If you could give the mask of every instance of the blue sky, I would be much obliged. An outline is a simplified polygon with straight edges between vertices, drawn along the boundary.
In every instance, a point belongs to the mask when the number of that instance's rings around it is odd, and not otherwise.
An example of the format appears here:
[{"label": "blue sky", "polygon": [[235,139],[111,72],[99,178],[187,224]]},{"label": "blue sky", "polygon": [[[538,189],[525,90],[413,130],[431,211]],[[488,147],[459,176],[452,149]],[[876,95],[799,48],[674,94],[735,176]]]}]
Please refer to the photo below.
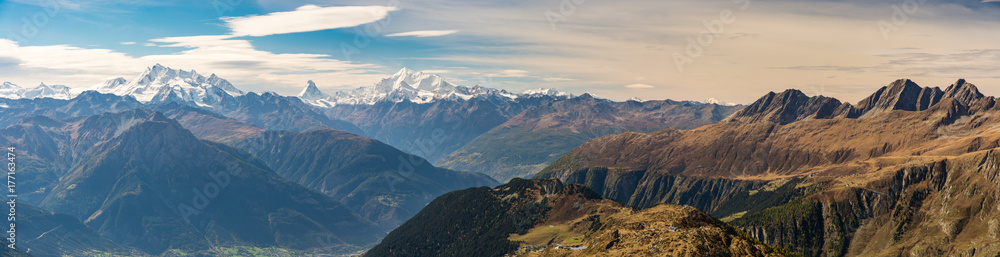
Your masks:
[{"label": "blue sky", "polygon": [[484,1],[427,0],[325,1],[230,0],[170,1],[124,0],[0,0],[0,80],[30,87],[42,82],[83,88],[113,77],[131,78],[153,64],[220,75],[244,90],[295,94],[311,79],[327,92],[369,85],[403,67],[434,72],[459,85],[479,84],[516,91],[543,87],[578,93],[589,92],[618,101],[632,97],[652,99],[701,100],[711,97],[746,104],[769,91],[797,88],[809,94],[822,94],[853,102],[897,78],[908,77],[925,86],[946,86],[958,78],[967,78],[988,94],[1000,96],[1000,30],[1000,3],[976,0],[956,1],[920,0],[881,1],[701,0],[651,1],[540,0]]}]

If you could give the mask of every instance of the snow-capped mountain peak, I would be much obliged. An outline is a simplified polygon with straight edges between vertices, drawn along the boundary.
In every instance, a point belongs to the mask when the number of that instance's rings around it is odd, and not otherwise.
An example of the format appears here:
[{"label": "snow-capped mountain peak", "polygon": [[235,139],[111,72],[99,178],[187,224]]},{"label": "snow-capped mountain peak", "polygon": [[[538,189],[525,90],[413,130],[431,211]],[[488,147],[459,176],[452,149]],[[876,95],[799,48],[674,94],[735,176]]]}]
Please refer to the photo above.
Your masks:
[{"label": "snow-capped mountain peak", "polygon": [[325,107],[331,107],[335,105],[332,101],[332,97],[326,94],[319,90],[315,83],[311,80],[308,80],[306,87],[296,96],[301,100],[306,103],[316,106]]},{"label": "snow-capped mountain peak", "polygon": [[438,75],[402,68],[398,72],[371,85],[348,91],[341,91],[328,95],[322,93],[312,85],[307,85],[299,95],[304,102],[321,107],[328,107],[340,104],[358,104],[371,105],[379,102],[388,101],[395,102],[408,101],[416,103],[426,103],[441,100],[467,100],[478,97],[495,97],[512,100],[521,97],[536,97],[540,96],[565,97],[573,97],[568,94],[549,89],[540,89],[536,91],[527,91],[522,94],[513,94],[503,90],[479,86],[467,87],[453,84]]},{"label": "snow-capped mountain peak", "polygon": [[0,90],[9,89],[20,88],[19,86],[10,82],[5,82],[1,85],[0,86]]},{"label": "snow-capped mountain peak", "polygon": [[724,102],[715,98],[709,98],[705,100],[701,103],[709,104],[713,104],[725,106],[734,106],[735,104]]},{"label": "snow-capped mountain peak", "polygon": [[[455,86],[449,83],[439,76],[434,74],[426,74],[421,71],[414,71],[404,67],[392,76],[390,78],[384,79],[376,85],[376,88],[390,88],[394,90],[402,88],[415,89],[420,91],[443,92],[447,92],[455,90]],[[387,83],[393,83],[390,85]]]},{"label": "snow-capped mountain peak", "polygon": [[244,92],[236,88],[229,82],[213,74],[208,77],[201,75],[194,70],[188,71],[167,67],[157,64],[148,68],[132,80],[126,81],[122,78],[115,78],[96,85],[93,89],[102,93],[110,93],[118,95],[131,95],[141,102],[162,101],[175,101],[191,103],[204,106],[213,104],[225,97],[244,95]]},{"label": "snow-capped mountain peak", "polygon": [[69,87],[62,85],[47,85],[41,82],[38,87],[30,88],[22,88],[14,83],[6,82],[0,85],[0,98],[17,99],[53,98],[56,99],[70,99],[75,95]]},{"label": "snow-capped mountain peak", "polygon": [[315,83],[311,80],[309,80],[306,87],[297,95],[300,99],[307,100],[316,100],[325,99],[329,97],[329,96],[319,90]]},{"label": "snow-capped mountain peak", "polygon": [[572,97],[572,95],[568,94],[570,93],[560,92],[554,89],[548,88],[540,88],[536,89],[530,89],[523,92],[522,93],[523,95],[536,96],[567,96]]},{"label": "snow-capped mountain peak", "polygon": [[24,89],[17,85],[10,82],[4,82],[0,87],[0,98],[17,99],[22,98],[22,94],[24,93]]}]

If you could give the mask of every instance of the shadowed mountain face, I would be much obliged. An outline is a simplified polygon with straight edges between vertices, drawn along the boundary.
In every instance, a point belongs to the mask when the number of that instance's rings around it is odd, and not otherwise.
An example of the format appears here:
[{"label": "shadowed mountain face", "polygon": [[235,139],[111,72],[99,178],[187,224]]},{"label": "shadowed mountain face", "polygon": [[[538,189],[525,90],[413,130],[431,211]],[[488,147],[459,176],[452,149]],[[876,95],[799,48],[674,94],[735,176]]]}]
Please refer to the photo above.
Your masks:
[{"label": "shadowed mountain face", "polygon": [[71,215],[79,219],[102,235],[116,242],[156,255],[169,251],[176,254],[204,251],[211,248],[244,245],[302,250],[354,250],[377,241],[379,230],[375,225],[350,210],[334,199],[280,177],[264,164],[247,153],[221,144],[199,140],[175,121],[167,119],[161,113],[154,113],[144,119],[114,132],[114,136],[86,152],[81,161],[70,169],[42,202],[41,207]]},{"label": "shadowed mountain face", "polygon": [[[178,121],[187,130],[199,138],[216,140],[243,147],[254,153],[236,154],[252,161],[257,156],[281,175],[333,197],[352,211],[362,214],[361,224],[370,224],[369,219],[377,223],[383,233],[396,227],[437,196],[453,190],[498,184],[486,175],[436,168],[422,158],[404,153],[380,142],[341,131],[325,130],[302,132],[268,131],[199,108],[173,103],[150,107]],[[141,109],[136,109],[113,113],[56,120],[43,116],[27,117],[19,124],[2,130],[0,139],[19,146],[20,160],[19,180],[20,199],[37,205],[56,188],[62,177],[73,175],[71,170],[92,160],[91,149],[104,149],[107,142],[115,139],[134,126],[147,120],[154,112]],[[335,246],[334,253],[359,248],[351,243],[340,248],[338,240],[323,240],[325,246]]]},{"label": "shadowed mountain face", "polygon": [[[770,176],[793,176],[808,172],[803,167],[836,164],[882,156],[893,153],[909,155],[926,151],[942,151],[954,154],[965,153],[967,149],[958,149],[935,140],[952,136],[939,129],[963,129],[983,130],[979,126],[995,112],[995,100],[991,97],[981,97],[962,100],[946,98],[931,102],[926,108],[910,111],[896,108],[900,106],[920,106],[915,102],[900,104],[899,94],[887,94],[882,92],[918,92],[935,90],[908,87],[909,81],[896,81],[865,100],[857,107],[824,97],[807,97],[794,89],[778,94],[771,93],[740,111],[724,122],[689,131],[663,130],[647,134],[627,133],[595,139],[574,150],[546,169],[545,173],[573,170],[577,167],[600,166],[631,170],[647,170],[676,175],[704,177],[759,178]],[[970,84],[958,81],[968,95],[978,95],[978,91]],[[970,114],[980,114],[981,119],[970,124],[968,118],[978,117]],[[866,103],[892,103],[869,105]],[[921,98],[911,97],[912,102]]]},{"label": "shadowed mountain face", "polygon": [[[668,205],[661,205],[646,210],[636,211],[609,200],[602,200],[596,193],[579,185],[567,185],[553,179],[537,180],[515,179],[494,189],[483,187],[451,192],[436,199],[413,218],[392,232],[378,245],[366,253],[365,256],[503,256],[515,253],[528,256],[711,256],[779,256],[770,247],[755,242],[731,227],[693,208]],[[569,247],[588,246],[575,250],[560,248],[564,245]]]},{"label": "shadowed mountain face", "polygon": [[378,223],[387,230],[394,228],[413,215],[436,197],[450,191],[472,187],[497,185],[496,181],[483,174],[456,171],[435,167],[423,158],[405,153],[378,141],[341,131],[329,130],[317,130],[308,132],[269,131],[252,138],[242,140],[233,144],[259,157],[279,174],[289,179],[333,197],[366,218]]},{"label": "shadowed mountain face", "polygon": [[494,97],[473,98],[469,100],[442,100],[425,103],[416,103],[405,100],[400,102],[382,101],[369,105],[338,105],[324,110],[327,115],[333,118],[348,121],[360,127],[364,135],[386,143],[406,152],[420,156],[433,162],[465,145],[478,136],[503,123],[528,108],[557,100],[562,98],[547,96],[517,98],[516,100],[498,98]]},{"label": "shadowed mountain face", "polygon": [[[85,152],[102,142],[120,134],[123,130],[148,117],[154,112],[142,109],[132,109],[119,112],[111,112],[98,115],[73,117],[58,120],[45,116],[34,116],[23,118],[19,123],[0,130],[0,143],[16,146],[20,161],[19,180],[20,200],[33,204],[39,204],[52,187],[69,168],[80,161]],[[169,118],[175,118],[198,137],[210,140],[223,140],[233,138],[245,138],[261,133],[262,129],[200,109],[184,105],[168,104],[160,106],[152,106],[156,110],[163,111]]]},{"label": "shadowed mountain face", "polygon": [[313,107],[304,103],[296,97],[281,96],[270,92],[259,94],[251,92],[234,98],[225,98],[217,105],[211,107],[212,110],[225,116],[254,125],[261,128],[272,130],[305,131],[320,129],[334,129],[346,131],[357,134],[363,134],[362,130],[349,122],[330,118],[313,110]]},{"label": "shadowed mountain face", "polygon": [[[18,233],[18,247],[25,253],[38,257],[61,256],[81,256],[105,254],[133,256],[145,256],[142,252],[115,243],[103,237],[90,228],[80,222],[75,218],[69,215],[52,213],[20,202],[17,206],[16,224]],[[2,252],[0,256],[19,256],[12,252]],[[4,250],[11,250],[5,245]]]},{"label": "shadowed mountain face", "polygon": [[467,145],[437,162],[444,167],[460,170],[466,170],[484,173],[503,181],[516,177],[525,177],[533,175],[561,156],[590,139],[601,136],[629,131],[642,132],[649,132],[667,128],[690,129],[718,122],[743,107],[689,102],[657,101],[639,102],[635,101],[617,102],[594,98],[586,94],[579,97],[545,104],[525,110],[504,123],[479,136]]},{"label": "shadowed mountain face", "polygon": [[605,197],[637,207],[647,207],[662,203],[688,204],[729,221],[766,243],[786,248],[807,256],[939,255],[997,255],[999,239],[988,232],[1000,213],[996,206],[1000,184],[996,183],[996,166],[989,165],[993,149],[1000,146],[1000,133],[994,129],[999,124],[996,98],[984,96],[971,83],[961,80],[945,89],[920,87],[908,80],[899,80],[888,85],[855,105],[824,97],[808,97],[795,90],[769,94],[720,123],[688,131],[664,130],[651,133],[624,133],[591,140],[557,160],[538,175],[587,185]]},{"label": "shadowed mountain face", "polygon": [[48,98],[30,99],[12,99],[0,98],[0,115],[0,127],[5,127],[16,124],[26,117],[37,116],[41,115],[50,117],[54,119],[61,119],[79,116],[95,115],[107,112],[115,112],[123,110],[138,108],[142,104],[129,96],[120,96],[109,94],[103,94],[92,91],[82,93],[73,99],[65,100]]}]

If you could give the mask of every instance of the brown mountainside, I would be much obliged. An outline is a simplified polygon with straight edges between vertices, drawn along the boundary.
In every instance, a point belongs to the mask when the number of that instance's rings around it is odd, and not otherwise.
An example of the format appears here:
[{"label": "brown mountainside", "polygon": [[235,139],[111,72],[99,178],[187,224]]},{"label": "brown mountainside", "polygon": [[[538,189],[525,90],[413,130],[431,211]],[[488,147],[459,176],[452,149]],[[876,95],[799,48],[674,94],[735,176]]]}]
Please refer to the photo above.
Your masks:
[{"label": "brown mountainside", "polygon": [[898,80],[882,88],[857,104],[842,103],[834,98],[808,97],[796,90],[769,94],[720,123],[689,131],[663,130],[651,133],[627,133],[602,137],[590,141],[557,160],[536,177],[550,177],[587,185],[605,197],[637,207],[649,207],[661,203],[690,204],[747,231],[761,241],[809,256],[940,256],[944,255],[993,256],[998,255],[1000,216],[998,170],[994,149],[1000,146],[1000,125],[996,98],[982,95],[974,85],[961,80],[945,89],[921,87],[908,80]]},{"label": "brown mountainside", "polygon": [[485,173],[500,181],[505,181],[515,177],[530,177],[560,157],[589,140],[601,136],[631,131],[636,132],[651,132],[666,128],[691,129],[718,122],[739,110],[743,106],[728,106],[685,101],[681,102],[669,100],[615,102],[604,99],[595,98],[588,94],[576,98],[546,103],[527,109],[500,125],[480,135],[463,147],[438,161],[438,165],[447,168]]},{"label": "brown mountainside", "polygon": [[507,184],[492,188],[483,187],[456,191],[443,195],[431,203],[413,218],[392,232],[364,256],[781,256],[780,251],[751,239],[744,233],[691,207],[672,205],[660,205],[643,210],[635,210],[613,201],[602,199],[592,191],[580,185],[566,184],[554,179],[527,180],[515,178]]}]

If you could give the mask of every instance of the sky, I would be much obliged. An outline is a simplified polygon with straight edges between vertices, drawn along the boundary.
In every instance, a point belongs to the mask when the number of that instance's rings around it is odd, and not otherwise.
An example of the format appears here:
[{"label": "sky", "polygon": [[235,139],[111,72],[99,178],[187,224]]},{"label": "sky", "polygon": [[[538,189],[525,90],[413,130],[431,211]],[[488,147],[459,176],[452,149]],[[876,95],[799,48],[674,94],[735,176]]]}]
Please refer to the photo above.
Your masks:
[{"label": "sky", "polygon": [[271,91],[294,96],[312,79],[324,93],[370,85],[404,67],[440,75],[452,83],[469,86],[480,85],[516,92],[543,87],[578,94],[586,92],[611,100],[640,99],[704,100],[712,97],[729,103],[750,103],[768,92],[796,88],[809,95],[826,95],[854,103],[898,78],[909,78],[923,86],[946,87],[961,77],[977,85],[985,95],[1000,95],[1000,0],[671,0],[519,0],[497,1],[426,0],[304,1],[272,0],[0,0],[0,78],[28,88],[43,83],[85,88],[115,77],[131,79],[153,64],[222,76],[244,91]]}]

